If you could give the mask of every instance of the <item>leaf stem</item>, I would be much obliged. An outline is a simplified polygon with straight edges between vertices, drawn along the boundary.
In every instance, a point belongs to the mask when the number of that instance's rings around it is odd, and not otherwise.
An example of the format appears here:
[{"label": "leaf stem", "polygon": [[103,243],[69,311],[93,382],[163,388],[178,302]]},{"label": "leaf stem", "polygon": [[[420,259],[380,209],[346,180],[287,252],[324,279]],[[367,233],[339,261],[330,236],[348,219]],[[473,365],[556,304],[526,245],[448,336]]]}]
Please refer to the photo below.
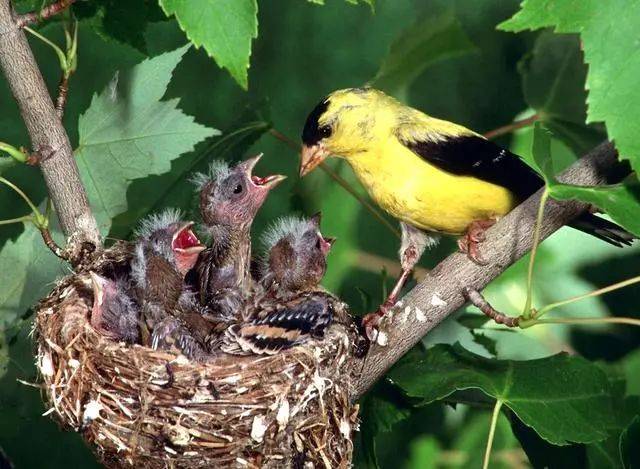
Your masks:
[{"label": "leaf stem", "polygon": [[28,32],[48,45],[53,49],[58,57],[60,64],[61,70],[65,71],[69,69],[67,58],[64,52],[54,43],[45,37],[34,30],[30,28],[25,26],[24,29]]},{"label": "leaf stem", "polygon": [[522,128],[529,126],[533,124],[541,118],[537,113],[529,117],[521,120],[515,121],[510,124],[503,126],[497,128],[487,132],[484,135],[485,138],[490,139],[494,139],[505,134],[510,133]]},{"label": "leaf stem", "polygon": [[531,307],[532,303],[533,285],[533,277],[536,254],[540,240],[542,223],[544,215],[544,208],[549,195],[548,189],[546,186],[541,196],[537,214],[536,222],[532,247],[529,262],[527,276],[527,295],[525,305],[523,309],[522,315],[524,319],[529,319],[532,315]]},{"label": "leaf stem", "polygon": [[12,158],[18,162],[23,163],[27,163],[27,155],[23,152],[13,146],[3,142],[0,142],[0,150],[8,154]]},{"label": "leaf stem", "polygon": [[601,295],[627,286],[640,282],[640,276],[637,276],[630,279],[625,280],[608,286],[585,294],[575,296],[558,302],[552,303],[538,310],[535,318],[539,318],[551,310],[564,305],[584,299]]},{"label": "leaf stem", "polygon": [[[380,213],[369,201],[352,188],[348,182],[324,163],[320,163],[319,167],[352,196],[368,211],[379,221],[397,237],[401,236],[400,231],[396,228],[384,217]],[[269,132],[272,136],[284,143],[297,153],[300,152],[300,147],[298,144],[275,128],[271,128]]]},{"label": "leaf stem", "polygon": [[37,208],[21,189],[6,179],[0,176],[0,182],[5,184],[16,192],[22,197],[32,210],[35,219],[34,221],[36,224],[41,223],[46,219],[39,211]]},{"label": "leaf stem", "polygon": [[564,324],[569,325],[576,324],[574,325],[587,324],[623,324],[636,326],[640,326],[640,319],[625,317],[605,317],[603,318],[550,318],[542,319],[532,318],[528,320],[520,322],[520,327],[524,329],[540,324]]},{"label": "leaf stem", "polygon": [[491,421],[488,438],[483,464],[483,469],[488,469],[489,465],[490,456],[493,444],[494,437],[498,419],[503,402],[498,399],[495,404],[492,414]]},{"label": "leaf stem", "polygon": [[24,216],[12,219],[2,220],[0,220],[0,225],[5,225],[15,223],[19,223],[23,222],[32,221],[34,216],[30,215],[26,215]]}]

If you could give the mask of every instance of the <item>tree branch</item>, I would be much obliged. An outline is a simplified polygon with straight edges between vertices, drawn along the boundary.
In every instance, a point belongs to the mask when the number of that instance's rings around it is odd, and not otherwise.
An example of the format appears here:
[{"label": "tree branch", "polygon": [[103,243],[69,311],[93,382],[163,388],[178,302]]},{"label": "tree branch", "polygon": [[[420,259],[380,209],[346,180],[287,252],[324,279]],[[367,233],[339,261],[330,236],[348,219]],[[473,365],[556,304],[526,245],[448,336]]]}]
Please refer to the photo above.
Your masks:
[{"label": "tree branch", "polygon": [[96,222],[91,212],[85,189],[81,181],[68,136],[59,118],[24,33],[18,26],[9,0],[0,0],[0,64],[19,107],[31,139],[33,149],[41,154],[45,152],[51,155],[39,162],[52,201],[56,210],[63,231],[67,237],[71,236],[80,243],[87,241],[100,246],[100,237]]},{"label": "tree branch", "polygon": [[36,23],[44,19],[47,19],[63,11],[76,1],[74,0],[58,0],[60,1],[47,6],[41,10],[31,12],[17,16],[15,22],[19,29],[31,24]]},{"label": "tree branch", "polygon": [[[541,194],[541,190],[517,207],[487,232],[487,239],[481,246],[484,257],[491,261],[488,265],[478,266],[461,253],[453,253],[433,269],[415,288],[411,290],[393,310],[389,320],[383,324],[382,330],[386,335],[386,346],[373,344],[365,359],[353,359],[353,370],[363,372],[356,378],[354,399],[358,398],[380,378],[397,361],[429,332],[466,302],[463,292],[465,288],[479,291],[532,248],[532,235]],[[573,184],[589,186],[606,182],[606,172],[617,162],[617,153],[611,143],[602,143],[560,175],[559,181]],[[574,201],[564,202],[549,200],[546,206],[544,221],[541,228],[541,240],[547,237],[588,208],[587,204]]]}]

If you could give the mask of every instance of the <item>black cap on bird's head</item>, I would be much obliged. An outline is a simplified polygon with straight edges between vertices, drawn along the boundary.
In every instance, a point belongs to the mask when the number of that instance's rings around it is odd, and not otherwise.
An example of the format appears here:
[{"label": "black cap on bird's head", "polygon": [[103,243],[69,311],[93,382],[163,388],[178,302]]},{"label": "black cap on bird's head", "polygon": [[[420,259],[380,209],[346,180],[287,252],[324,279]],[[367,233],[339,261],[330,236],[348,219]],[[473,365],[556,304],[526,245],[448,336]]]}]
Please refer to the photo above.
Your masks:
[{"label": "black cap on bird's head", "polygon": [[200,208],[204,223],[208,226],[221,225],[249,225],[264,202],[270,190],[277,186],[286,176],[276,174],[263,177],[252,174],[253,169],[263,155],[261,154],[236,164],[234,167],[229,167],[227,163],[222,161],[215,161],[211,164],[209,174],[198,174],[192,179],[200,192]]},{"label": "black cap on bird's head", "polygon": [[[306,175],[319,165],[331,154],[339,152],[341,149],[350,150],[343,145],[336,145],[336,134],[352,135],[362,127],[361,123],[369,117],[370,112],[357,112],[363,108],[363,104],[369,104],[373,102],[372,97],[386,96],[384,94],[371,88],[352,88],[335,91],[321,100],[309,114],[306,120],[302,133],[302,144],[300,176]],[[355,128],[350,128],[345,122],[350,122]]]},{"label": "black cap on bird's head", "polygon": [[168,209],[158,214],[150,216],[141,222],[140,227],[137,231],[138,242],[136,256],[142,258],[148,253],[153,253],[162,257],[172,264],[184,276],[195,264],[199,255],[205,248],[192,229],[194,222],[181,220],[181,211]]},{"label": "black cap on bird's head", "polygon": [[319,213],[308,219],[289,217],[280,219],[264,234],[263,240],[268,250],[264,268],[271,278],[284,289],[292,291],[302,290],[315,287],[320,283],[326,271],[327,264],[326,259],[335,239],[324,237],[320,231],[320,215]]}]

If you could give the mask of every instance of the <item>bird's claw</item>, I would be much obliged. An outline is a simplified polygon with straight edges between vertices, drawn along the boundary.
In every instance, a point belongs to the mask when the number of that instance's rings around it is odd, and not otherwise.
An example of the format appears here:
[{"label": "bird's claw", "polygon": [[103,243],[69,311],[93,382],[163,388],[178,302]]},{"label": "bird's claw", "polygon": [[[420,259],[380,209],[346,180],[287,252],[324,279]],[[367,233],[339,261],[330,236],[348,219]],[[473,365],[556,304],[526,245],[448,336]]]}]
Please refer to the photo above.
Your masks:
[{"label": "bird's claw", "polygon": [[384,317],[393,306],[385,302],[374,312],[366,315],[362,318],[361,327],[367,339],[372,343],[377,341],[379,333],[379,325]]},{"label": "bird's claw", "polygon": [[496,219],[491,218],[486,220],[476,220],[470,224],[465,235],[457,241],[460,252],[467,254],[468,258],[478,265],[486,265],[489,263],[481,256],[479,249],[479,245],[486,240],[486,230],[496,223]]}]

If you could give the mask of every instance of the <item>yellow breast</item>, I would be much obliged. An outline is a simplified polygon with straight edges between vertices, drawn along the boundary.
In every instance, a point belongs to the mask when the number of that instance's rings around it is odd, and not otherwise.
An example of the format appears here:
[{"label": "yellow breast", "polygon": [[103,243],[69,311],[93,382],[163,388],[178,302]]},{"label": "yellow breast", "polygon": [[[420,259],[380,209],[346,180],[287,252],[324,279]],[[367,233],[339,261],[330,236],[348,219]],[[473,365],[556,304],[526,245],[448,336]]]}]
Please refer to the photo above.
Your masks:
[{"label": "yellow breast", "polygon": [[458,176],[445,172],[426,162],[392,137],[375,146],[372,150],[350,155],[347,159],[359,179],[366,188],[373,199],[387,212],[400,220],[425,230],[453,234],[462,234],[472,221],[504,216],[518,203],[510,191],[500,186],[467,176]]}]

